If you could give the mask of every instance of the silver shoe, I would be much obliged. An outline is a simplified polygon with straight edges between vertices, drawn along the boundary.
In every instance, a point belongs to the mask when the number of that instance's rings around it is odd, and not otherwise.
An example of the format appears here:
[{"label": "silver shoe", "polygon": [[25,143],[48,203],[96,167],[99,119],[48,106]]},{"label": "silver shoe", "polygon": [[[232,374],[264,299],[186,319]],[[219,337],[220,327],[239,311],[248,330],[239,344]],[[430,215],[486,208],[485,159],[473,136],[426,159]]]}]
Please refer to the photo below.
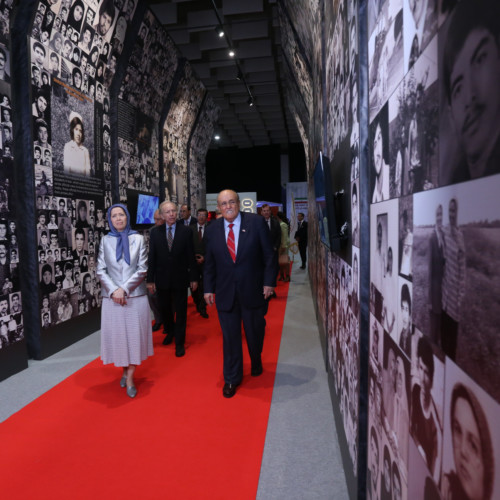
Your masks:
[{"label": "silver shoe", "polygon": [[127,386],[127,391],[126,389],[127,394],[130,398],[134,398],[136,396],[137,392],[137,390],[135,386]]},{"label": "silver shoe", "polygon": [[120,387],[125,388],[126,386],[126,384],[127,376],[125,375],[124,374],[120,380]]}]

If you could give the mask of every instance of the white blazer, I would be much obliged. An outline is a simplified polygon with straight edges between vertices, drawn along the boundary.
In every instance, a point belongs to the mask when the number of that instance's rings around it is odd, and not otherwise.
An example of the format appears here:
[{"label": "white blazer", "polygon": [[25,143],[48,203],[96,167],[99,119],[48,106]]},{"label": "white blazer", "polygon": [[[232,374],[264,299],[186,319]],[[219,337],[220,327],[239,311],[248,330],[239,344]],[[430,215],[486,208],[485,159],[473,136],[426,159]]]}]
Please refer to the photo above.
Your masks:
[{"label": "white blazer", "polygon": [[126,263],[123,256],[118,262],[116,259],[116,247],[118,242],[118,238],[108,235],[104,236],[100,243],[96,274],[100,279],[102,287],[102,297],[110,297],[113,292],[119,288],[123,289],[128,297],[135,297],[147,294],[147,290],[145,280],[147,272],[147,251],[143,236],[137,234],[133,234],[129,236],[130,266]]}]

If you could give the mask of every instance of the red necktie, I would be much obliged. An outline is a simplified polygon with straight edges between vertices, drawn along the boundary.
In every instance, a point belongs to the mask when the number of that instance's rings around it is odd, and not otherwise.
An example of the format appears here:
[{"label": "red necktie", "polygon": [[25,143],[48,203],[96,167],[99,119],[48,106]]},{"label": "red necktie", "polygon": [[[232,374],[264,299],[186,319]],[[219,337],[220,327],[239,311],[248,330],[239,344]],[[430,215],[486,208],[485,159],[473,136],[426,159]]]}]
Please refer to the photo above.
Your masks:
[{"label": "red necktie", "polygon": [[229,230],[227,240],[227,244],[229,252],[234,263],[236,259],[235,242],[233,228],[234,224],[232,223],[230,224],[229,225]]}]

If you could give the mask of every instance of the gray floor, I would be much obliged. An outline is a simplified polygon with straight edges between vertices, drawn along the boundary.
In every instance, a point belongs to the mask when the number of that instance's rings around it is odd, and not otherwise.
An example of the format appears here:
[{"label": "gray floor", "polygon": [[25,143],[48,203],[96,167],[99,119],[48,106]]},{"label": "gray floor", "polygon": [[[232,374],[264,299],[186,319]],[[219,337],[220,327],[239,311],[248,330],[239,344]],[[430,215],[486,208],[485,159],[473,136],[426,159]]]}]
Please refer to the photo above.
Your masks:
[{"label": "gray floor", "polygon": [[[338,445],[322,351],[315,318],[307,272],[302,270],[295,263],[290,287],[265,446],[257,496],[257,500],[301,499],[342,500],[348,498],[340,452]],[[29,361],[29,368],[0,383],[0,423],[21,409],[30,402],[97,357],[99,351],[100,331],[43,361]]]}]

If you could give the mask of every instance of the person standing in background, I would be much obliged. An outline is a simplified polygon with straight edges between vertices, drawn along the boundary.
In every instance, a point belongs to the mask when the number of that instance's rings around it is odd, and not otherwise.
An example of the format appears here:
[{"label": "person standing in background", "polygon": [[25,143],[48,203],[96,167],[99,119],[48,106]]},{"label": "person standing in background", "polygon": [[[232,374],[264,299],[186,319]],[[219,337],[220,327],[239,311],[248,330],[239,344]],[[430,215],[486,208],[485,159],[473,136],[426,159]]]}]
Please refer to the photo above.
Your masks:
[{"label": "person standing in background", "polygon": [[[276,274],[278,274],[279,268],[279,254],[281,238],[281,230],[280,223],[272,216],[271,207],[267,204],[263,204],[261,208],[261,215],[264,217],[266,224],[270,231],[271,239],[274,255],[274,262],[276,270]],[[276,297],[276,293],[273,291],[271,298]]]},{"label": "person standing in background", "polygon": [[298,243],[301,260],[301,269],[306,269],[307,249],[307,240],[308,234],[307,223],[304,219],[304,215],[301,211],[297,215],[298,222],[297,226],[297,230],[294,237]]},{"label": "person standing in background", "polygon": [[205,254],[205,241],[204,239],[205,231],[208,225],[208,211],[204,208],[199,208],[197,211],[197,221],[196,225],[191,224],[190,227],[193,233],[193,244],[198,274],[198,288],[192,292],[193,299],[196,305],[197,310],[203,318],[208,318],[204,296],[203,277]]}]

